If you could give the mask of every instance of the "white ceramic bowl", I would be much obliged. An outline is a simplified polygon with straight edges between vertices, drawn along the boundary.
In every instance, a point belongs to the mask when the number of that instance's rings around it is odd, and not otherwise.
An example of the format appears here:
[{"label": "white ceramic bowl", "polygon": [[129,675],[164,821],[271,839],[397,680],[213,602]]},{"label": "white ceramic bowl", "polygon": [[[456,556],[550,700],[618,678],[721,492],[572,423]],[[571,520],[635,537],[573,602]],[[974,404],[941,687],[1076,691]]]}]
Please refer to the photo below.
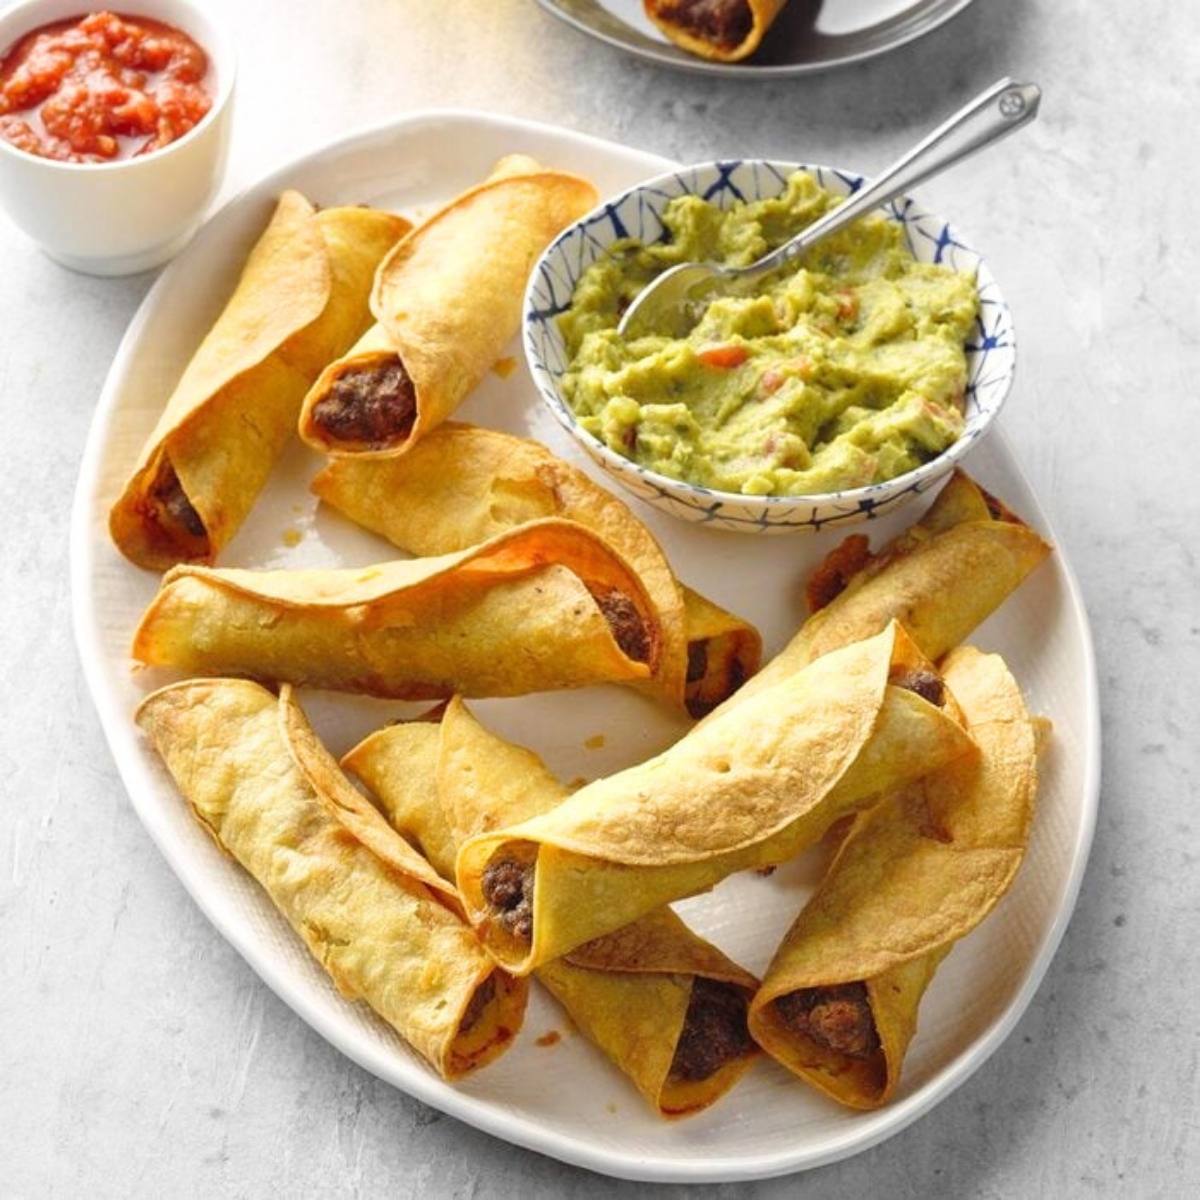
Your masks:
[{"label": "white ceramic bowl", "polygon": [[581,428],[562,396],[561,381],[568,363],[557,317],[568,308],[579,277],[616,240],[629,235],[651,243],[664,236],[660,215],[673,197],[696,193],[726,209],[741,201],[773,197],[785,190],[787,177],[798,168],[810,172],[827,189],[846,196],[863,185],[864,176],[827,166],[759,160],[736,160],[701,164],[658,176],[615,197],[563,232],[548,248],[535,267],[526,293],[523,328],[525,352],[534,380],[551,411],[593,459],[635,495],[681,519],[732,531],[762,533],[812,532],[831,525],[850,525],[901,505],[941,482],[992,424],[1010,390],[1015,372],[1016,348],[1010,312],[985,261],[947,221],[920,209],[909,197],[897,199],[882,211],[903,228],[907,242],[918,261],[943,263],[976,275],[981,312],[967,349],[966,427],[961,437],[937,458],[893,480],[849,490],[794,497],[759,497],[706,489],[652,472],[618,454]]},{"label": "white ceramic bowl", "polygon": [[[219,186],[227,158],[236,63],[232,40],[202,5],[187,0],[129,0],[114,7],[121,15],[151,18],[179,28],[198,42],[210,57],[210,76],[215,82],[213,105],[202,121],[180,139],[144,157],[99,164],[64,163],[31,155],[0,139],[0,204],[12,221],[56,260],[70,268],[98,275],[123,275],[157,266],[177,253],[196,231]],[[80,17],[97,8],[86,0],[26,0],[0,15],[0,54],[29,32],[51,22]]]}]

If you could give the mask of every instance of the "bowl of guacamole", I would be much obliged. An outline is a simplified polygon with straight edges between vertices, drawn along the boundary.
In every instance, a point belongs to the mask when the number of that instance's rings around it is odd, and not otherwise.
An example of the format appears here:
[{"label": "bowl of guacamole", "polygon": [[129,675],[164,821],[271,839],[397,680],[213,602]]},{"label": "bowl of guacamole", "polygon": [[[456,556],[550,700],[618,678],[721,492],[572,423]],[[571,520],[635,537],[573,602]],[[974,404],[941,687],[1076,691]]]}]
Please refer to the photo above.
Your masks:
[{"label": "bowl of guacamole", "polygon": [[990,424],[1010,388],[1016,360],[1011,318],[986,264],[951,224],[903,198],[815,246],[801,262],[700,305],[691,331],[626,339],[616,332],[620,317],[638,292],[660,273],[681,262],[710,261],[746,266],[797,233],[862,184],[861,176],[828,167],[751,160],[703,164],[651,180],[610,201],[562,234],[535,267],[526,300],[525,344],[533,375],[551,410],[594,459],[633,492],[683,518],[754,533],[810,530],[866,518],[902,502],[944,477]]}]

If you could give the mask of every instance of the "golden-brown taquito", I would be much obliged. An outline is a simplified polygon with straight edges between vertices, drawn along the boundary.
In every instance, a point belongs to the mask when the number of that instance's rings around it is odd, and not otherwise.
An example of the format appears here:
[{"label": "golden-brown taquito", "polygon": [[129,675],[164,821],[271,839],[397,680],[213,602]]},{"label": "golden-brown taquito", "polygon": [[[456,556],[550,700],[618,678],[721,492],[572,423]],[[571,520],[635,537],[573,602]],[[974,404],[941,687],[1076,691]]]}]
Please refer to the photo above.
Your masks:
[{"label": "golden-brown taquito", "polygon": [[325,502],[412,555],[436,555],[464,549],[531,520],[554,517],[575,521],[596,531],[620,552],[638,573],[658,611],[663,633],[662,657],[651,687],[671,703],[684,705],[697,718],[711,710],[757,670],[761,660],[761,638],[754,627],[679,583],[653,535],[624,503],[536,441],[452,421],[433,431],[398,459],[365,459],[359,456],[334,459],[313,481],[312,490]]},{"label": "golden-brown taquito", "polygon": [[[712,945],[696,935],[666,907],[537,970],[537,977],[563,1005],[573,1022],[631,1081],[660,1115],[674,1118],[698,1113],[725,1094],[752,1063],[756,1051],[745,1027],[745,1006],[757,982]],[[569,793],[536,756],[487,732],[457,698],[449,704],[440,725],[416,722],[390,726],[369,736],[343,759],[343,766],[364,781],[395,828],[420,849],[443,876],[452,878],[456,845],[466,837],[500,825],[516,823],[557,806]]]},{"label": "golden-brown taquito", "polygon": [[348,569],[260,571],[179,566],[167,574],[135,633],[132,654],[140,662],[199,674],[243,677],[405,699],[441,698],[457,693],[473,696],[507,696],[607,682],[643,682],[656,670],[661,639],[657,613],[635,571],[597,535],[573,523],[550,520],[529,524],[456,554]]},{"label": "golden-brown taquito", "polygon": [[[818,840],[834,822],[975,749],[949,703],[938,705],[943,690],[934,671],[894,621],[883,633],[823,657],[755,697],[696,727],[669,749],[646,762],[587,785],[554,810],[502,831],[477,835],[462,845],[455,875],[469,915],[490,951],[509,969],[522,974],[667,903],[705,890],[735,871],[778,864]],[[533,867],[531,929],[515,929],[506,912],[511,900],[496,887],[512,870]]]},{"label": "golden-brown taquito", "polygon": [[962,472],[956,471],[920,521],[873,555],[863,535],[850,535],[817,570],[808,587],[812,613],[789,644],[726,703],[730,706],[743,702],[829,652],[880,632],[892,619],[900,620],[923,654],[935,662],[966,639],[978,624],[991,614],[1049,554],[1052,548],[1019,518]]},{"label": "golden-brown taquito", "polygon": [[784,1066],[845,1105],[862,1109],[880,1106],[894,1095],[905,1054],[916,1029],[918,1005],[937,967],[952,946],[990,913],[1016,876],[1028,842],[1037,786],[1037,723],[1028,715],[1019,689],[1001,658],[964,646],[950,653],[941,668],[981,752],[975,761],[959,760],[858,816],[821,885],[781,943],[751,1010],[751,1029],[762,1046]]},{"label": "golden-brown taquito", "polygon": [[757,50],[765,34],[788,0],[643,0],[646,14],[674,43],[691,53],[711,61],[736,62],[746,58]]},{"label": "golden-brown taquito", "polygon": [[380,265],[371,300],[377,322],[345,356],[327,366],[304,400],[299,426],[302,439],[330,454],[397,455],[447,418],[494,365],[519,326],[524,289],[535,260],[555,235],[597,203],[595,187],[577,176],[547,168],[525,156],[502,158],[489,178],[459,196],[409,234]]},{"label": "golden-brown taquito", "polygon": [[136,720],[152,740],[200,824],[260,884],[346,998],[364,1000],[445,1078],[456,1079],[490,1062],[508,1048],[522,1023],[527,987],[495,966],[462,918],[457,895],[347,781],[317,739],[287,687],[278,698],[255,683],[212,678],[176,684],[154,693],[141,704]]},{"label": "golden-brown taquito", "polygon": [[140,566],[162,570],[179,562],[212,562],[242,524],[295,425],[303,397],[324,366],[351,346],[370,324],[369,297],[375,272],[384,255],[410,226],[403,218],[366,208],[340,207],[317,212],[299,192],[285,191],[270,222],[250,254],[233,295],[183,373],[122,494],[110,512],[110,532],[119,550]]}]

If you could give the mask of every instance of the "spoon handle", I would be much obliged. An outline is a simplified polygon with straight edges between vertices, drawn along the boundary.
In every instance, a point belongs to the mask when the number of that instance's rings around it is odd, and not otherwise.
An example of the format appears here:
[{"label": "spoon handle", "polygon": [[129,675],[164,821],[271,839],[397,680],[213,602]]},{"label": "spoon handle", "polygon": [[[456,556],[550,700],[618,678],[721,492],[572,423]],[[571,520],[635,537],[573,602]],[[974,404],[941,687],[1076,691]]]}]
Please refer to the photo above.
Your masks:
[{"label": "spoon handle", "polygon": [[873,181],[805,229],[795,238],[754,265],[754,274],[770,271],[794,259],[815,242],[1027,124],[1036,116],[1041,98],[1040,88],[1034,84],[1018,84],[1006,77],[993,85],[942,124]]}]

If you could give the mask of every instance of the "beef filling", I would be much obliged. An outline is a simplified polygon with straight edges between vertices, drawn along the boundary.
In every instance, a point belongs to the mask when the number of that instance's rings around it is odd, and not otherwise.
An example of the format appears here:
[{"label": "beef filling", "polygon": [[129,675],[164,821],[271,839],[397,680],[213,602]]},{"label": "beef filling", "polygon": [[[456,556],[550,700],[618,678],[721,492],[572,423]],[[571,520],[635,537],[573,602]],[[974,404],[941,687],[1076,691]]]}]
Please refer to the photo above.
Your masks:
[{"label": "beef filling", "polygon": [[901,667],[892,672],[889,681],[892,685],[913,692],[935,706],[941,707],[944,703],[945,693],[943,680],[936,674],[927,670]]},{"label": "beef filling", "polygon": [[810,612],[816,612],[830,604],[843,592],[855,575],[867,565],[871,557],[868,538],[864,535],[853,534],[844,539],[815,570],[807,585],[806,598]]},{"label": "beef filling", "polygon": [[483,1013],[496,994],[496,978],[493,972],[476,990],[471,998],[460,1022],[459,1029],[459,1034],[466,1034],[477,1024]]},{"label": "beef filling", "polygon": [[591,593],[610,627],[613,636],[623,653],[631,660],[642,663],[648,662],[650,657],[650,642],[649,633],[639,611],[634,603],[628,596],[614,588],[597,588]]},{"label": "beef filling", "polygon": [[729,664],[727,682],[727,696],[734,694],[745,682],[747,678],[746,668],[741,658],[735,656]]},{"label": "beef filling", "polygon": [[670,1069],[670,1078],[684,1082],[698,1082],[709,1078],[729,1062],[748,1053],[754,1046],[747,1027],[747,1001],[743,992],[728,983],[697,977],[694,981],[684,1024]]},{"label": "beef filling", "polygon": [[352,367],[336,377],[328,394],[314,405],[313,419],[328,435],[340,441],[385,445],[408,436],[416,413],[416,398],[413,385],[399,359],[374,366]]},{"label": "beef filling", "polygon": [[193,537],[201,538],[206,536],[206,529],[200,516],[189,500],[169,460],[164,457],[151,490],[150,495],[159,515],[160,523],[184,529]]},{"label": "beef filling", "polygon": [[1021,523],[1020,519],[997,498],[982,488],[978,488],[988,509],[990,517],[994,520],[1017,524]]},{"label": "beef filling", "polygon": [[502,927],[515,937],[528,942],[532,936],[533,913],[532,909],[535,877],[535,862],[523,863],[507,858],[490,861],[485,868],[481,880],[482,893],[485,900],[497,913],[497,919]]},{"label": "beef filling", "polygon": [[[688,713],[698,719],[707,715],[741,687],[747,676],[743,661],[735,652],[730,658],[722,654],[717,666],[712,668],[710,651],[712,647],[711,639],[689,644],[687,684],[685,702]],[[718,644],[717,650],[720,655],[722,648]],[[714,674],[709,678],[710,668]]]},{"label": "beef filling", "polygon": [[880,1044],[872,1014],[865,984],[860,981],[831,987],[802,989],[781,996],[774,1002],[776,1010],[788,1027],[822,1046],[855,1059],[866,1059],[879,1049]]},{"label": "beef filling", "polygon": [[660,15],[706,40],[731,48],[740,44],[751,32],[753,25],[753,15],[746,0],[666,0],[659,7]]}]

